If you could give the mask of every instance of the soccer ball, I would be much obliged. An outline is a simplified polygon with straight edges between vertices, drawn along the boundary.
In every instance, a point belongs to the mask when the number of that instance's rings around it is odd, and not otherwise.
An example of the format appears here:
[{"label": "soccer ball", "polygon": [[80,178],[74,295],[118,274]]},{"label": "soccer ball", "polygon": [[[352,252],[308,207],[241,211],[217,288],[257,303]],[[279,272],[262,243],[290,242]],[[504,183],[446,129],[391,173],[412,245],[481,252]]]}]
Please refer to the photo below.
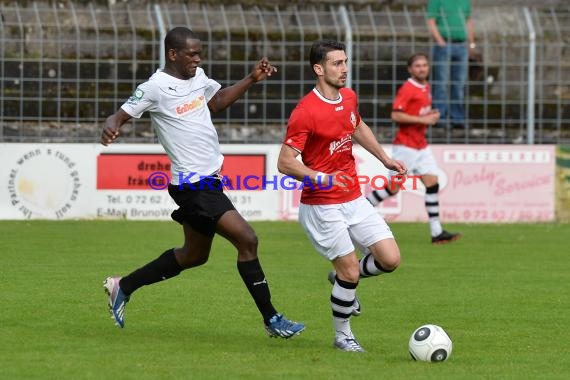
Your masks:
[{"label": "soccer ball", "polygon": [[452,352],[452,341],[442,327],[431,324],[426,324],[416,329],[412,334],[409,340],[409,351],[411,356],[414,360],[432,362],[441,362],[447,360],[450,356]]}]

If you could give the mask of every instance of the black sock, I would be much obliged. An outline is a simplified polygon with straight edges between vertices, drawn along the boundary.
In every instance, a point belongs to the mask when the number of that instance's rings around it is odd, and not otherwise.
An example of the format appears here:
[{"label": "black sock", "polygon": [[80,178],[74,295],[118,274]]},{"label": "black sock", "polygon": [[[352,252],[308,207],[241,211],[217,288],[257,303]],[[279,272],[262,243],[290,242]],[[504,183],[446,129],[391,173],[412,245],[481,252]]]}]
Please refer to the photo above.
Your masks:
[{"label": "black sock", "polygon": [[270,318],[277,313],[271,302],[271,296],[268,284],[258,259],[257,258],[253,260],[244,262],[237,262],[237,267],[242,279],[250,293],[263,317],[265,323],[267,324]]},{"label": "black sock", "polygon": [[145,285],[149,285],[178,275],[182,270],[175,257],[173,248],[165,252],[155,260],[136,270],[121,279],[119,284],[122,291],[127,295],[129,295],[139,288]]}]

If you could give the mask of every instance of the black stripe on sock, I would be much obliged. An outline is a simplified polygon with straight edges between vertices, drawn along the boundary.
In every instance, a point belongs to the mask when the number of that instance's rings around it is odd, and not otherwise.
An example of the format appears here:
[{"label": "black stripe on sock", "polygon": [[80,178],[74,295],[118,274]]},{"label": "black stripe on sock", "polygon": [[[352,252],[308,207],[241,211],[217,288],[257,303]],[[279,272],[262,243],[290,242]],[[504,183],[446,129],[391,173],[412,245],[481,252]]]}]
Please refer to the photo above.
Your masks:
[{"label": "black stripe on sock", "polygon": [[428,215],[430,218],[435,217],[439,217],[439,212],[431,213],[433,212],[428,212]]},{"label": "black stripe on sock", "polygon": [[353,306],[354,302],[354,300],[350,301],[342,300],[332,295],[331,294],[330,301],[333,303],[339,306],[344,307],[349,307]]},{"label": "black stripe on sock", "polygon": [[425,205],[428,206],[439,206],[439,202],[438,201],[432,202],[427,202],[426,200]]},{"label": "black stripe on sock", "polygon": [[344,280],[340,280],[337,275],[336,277],[335,275],[336,282],[342,287],[346,289],[356,289],[358,282],[354,283],[345,281]]},{"label": "black stripe on sock", "polygon": [[334,317],[340,318],[347,319],[351,317],[351,316],[350,312],[349,314],[342,313],[334,310],[333,311],[332,313]]},{"label": "black stripe on sock", "polygon": [[379,196],[381,195],[379,195],[377,190],[375,190],[371,193],[378,202],[382,202],[383,200],[384,199]]},{"label": "black stripe on sock", "polygon": [[439,187],[439,183],[436,183],[435,185],[428,187],[426,187],[426,194],[433,194],[438,193]]},{"label": "black stripe on sock", "polygon": [[367,264],[368,260],[371,256],[371,254],[369,254],[363,258],[362,261],[362,265],[361,267],[364,274],[368,277],[373,276],[373,274],[368,271],[367,268]]},{"label": "black stripe on sock", "polygon": [[388,270],[382,267],[380,263],[375,260],[374,263],[376,267],[380,270],[385,273],[390,273],[394,271],[396,269],[392,269]]}]

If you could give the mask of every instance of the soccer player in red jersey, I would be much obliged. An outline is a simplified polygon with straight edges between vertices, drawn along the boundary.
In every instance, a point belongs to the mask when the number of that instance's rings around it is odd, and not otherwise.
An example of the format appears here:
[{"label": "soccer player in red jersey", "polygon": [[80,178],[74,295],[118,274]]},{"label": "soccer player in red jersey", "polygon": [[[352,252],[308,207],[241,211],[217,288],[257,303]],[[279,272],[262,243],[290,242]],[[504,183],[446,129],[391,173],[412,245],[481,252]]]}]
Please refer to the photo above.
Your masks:
[{"label": "soccer player in red jersey", "polygon": [[[425,204],[429,219],[432,239],[432,243],[438,244],[451,242],[458,239],[461,235],[443,230],[439,217],[439,203],[438,196],[439,186],[437,174],[439,170],[432,152],[425,137],[428,126],[437,123],[441,114],[436,110],[432,109],[432,102],[428,80],[429,66],[427,55],[419,53],[411,56],[408,60],[407,66],[410,77],[399,89],[393,103],[391,118],[400,126],[393,142],[393,158],[403,161],[411,173],[419,176],[426,189]],[[390,185],[378,190],[373,190],[366,198],[375,206],[387,198],[397,193],[400,189],[399,182],[391,181]],[[390,178],[399,173],[391,171]]]},{"label": "soccer player in red jersey", "polygon": [[[353,90],[345,87],[348,73],[347,58],[344,44],[336,41],[315,41],[310,52],[310,65],[317,78],[315,88],[302,98],[290,116],[285,137],[278,160],[278,171],[304,181],[299,210],[299,220],[312,244],[318,252],[332,263],[334,270],[328,276],[333,285],[330,299],[336,335],[333,346],[344,351],[364,352],[353,334],[350,325],[351,315],[360,315],[360,305],[356,296],[356,289],[360,278],[392,272],[400,264],[400,252],[390,228],[362,194],[356,176],[355,160],[352,153],[353,139],[378,159],[387,168],[402,174],[407,172],[404,164],[389,157],[378,143],[373,133],[360,116],[357,107],[357,96]],[[363,251],[363,258],[359,260],[355,250],[355,245]],[[296,159],[300,154],[302,162]]]}]

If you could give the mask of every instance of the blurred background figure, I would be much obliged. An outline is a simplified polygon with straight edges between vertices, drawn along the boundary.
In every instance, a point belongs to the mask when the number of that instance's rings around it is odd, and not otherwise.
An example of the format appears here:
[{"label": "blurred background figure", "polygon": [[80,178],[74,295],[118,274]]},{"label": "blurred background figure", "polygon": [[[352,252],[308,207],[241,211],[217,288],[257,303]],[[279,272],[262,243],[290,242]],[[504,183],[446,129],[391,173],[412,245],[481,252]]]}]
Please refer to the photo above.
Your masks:
[{"label": "blurred background figure", "polygon": [[433,68],[431,81],[433,86],[433,105],[440,113],[440,125],[456,128],[464,128],[465,124],[464,96],[468,70],[469,50],[475,51],[476,46],[471,15],[471,0],[429,0],[427,7],[427,22],[430,33],[435,42],[433,49]]}]

